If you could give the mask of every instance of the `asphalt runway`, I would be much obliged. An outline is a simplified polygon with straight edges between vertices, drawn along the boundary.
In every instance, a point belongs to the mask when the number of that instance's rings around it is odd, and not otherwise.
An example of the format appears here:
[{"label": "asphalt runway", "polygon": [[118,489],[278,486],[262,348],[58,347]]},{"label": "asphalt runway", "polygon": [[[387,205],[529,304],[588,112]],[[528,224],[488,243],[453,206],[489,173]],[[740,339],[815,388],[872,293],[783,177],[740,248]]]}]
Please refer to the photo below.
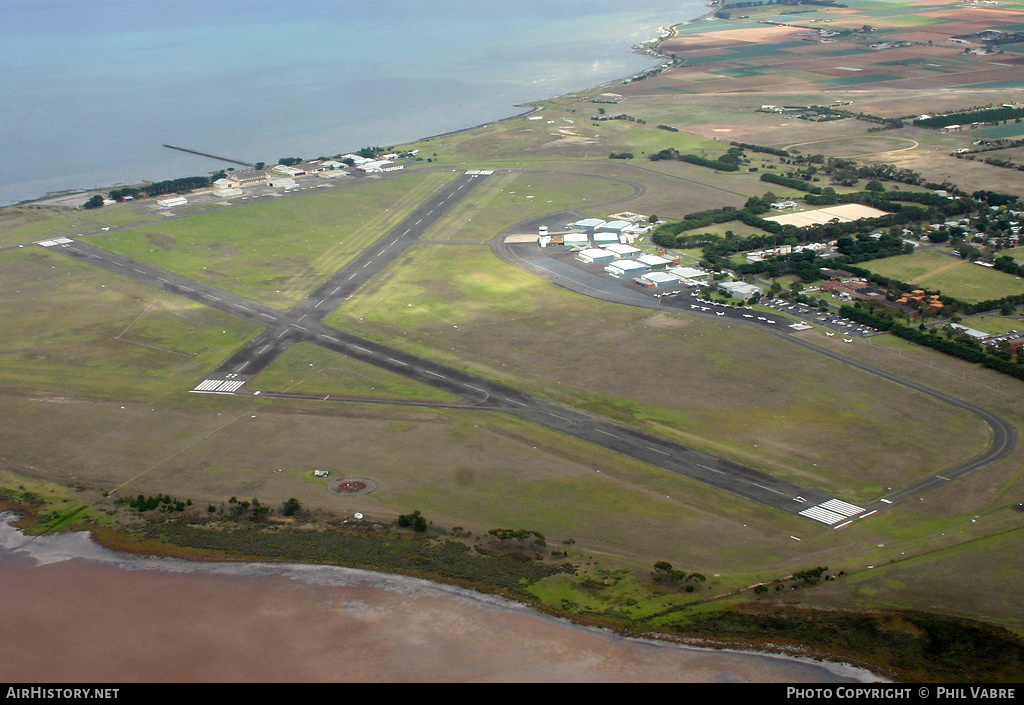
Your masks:
[{"label": "asphalt runway", "polygon": [[[430,197],[420,207],[288,312],[277,309],[75,240],[49,246],[53,250],[151,286],[263,325],[265,329],[201,381],[193,392],[258,395],[263,391],[244,389],[245,385],[296,342],[308,342],[456,395],[461,402],[445,405],[510,413],[537,424],[787,512],[799,514],[837,528],[887,505],[974,471],[1007,455],[1016,443],[1016,433],[1005,420],[981,408],[889,374],[788,334],[782,317],[775,324],[744,318],[743,309],[697,302],[689,290],[657,299],[622,285],[620,281],[583,270],[555,259],[530,256],[529,246],[494,245],[500,256],[558,284],[605,301],[654,309],[674,308],[697,315],[726,316],[783,336],[807,348],[934,397],[982,417],[993,429],[996,439],[987,451],[967,462],[861,507],[752,469],[520,391],[322,324],[321,320],[377,274],[481,182],[487,175],[467,173],[459,176]],[[265,392],[269,396],[355,401],[353,397]],[[445,406],[434,402],[404,402],[419,405]]]}]

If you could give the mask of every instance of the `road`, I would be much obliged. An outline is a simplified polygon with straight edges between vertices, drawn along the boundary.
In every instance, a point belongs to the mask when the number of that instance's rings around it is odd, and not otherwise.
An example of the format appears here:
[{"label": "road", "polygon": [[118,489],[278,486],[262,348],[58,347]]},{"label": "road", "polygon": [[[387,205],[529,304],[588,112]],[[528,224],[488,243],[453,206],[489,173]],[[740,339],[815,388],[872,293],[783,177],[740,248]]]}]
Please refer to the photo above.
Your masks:
[{"label": "road", "polygon": [[[885,503],[891,503],[976,470],[1005,456],[1016,444],[1016,434],[1006,421],[983,409],[842,356],[820,346],[788,335],[782,318],[776,323],[744,319],[742,309],[697,302],[687,292],[657,299],[623,286],[620,282],[554,259],[526,256],[527,250],[494,245],[502,256],[566,287],[606,301],[655,309],[672,307],[700,315],[721,315],[760,326],[812,350],[929,395],[980,416],[993,428],[995,440],[988,450],[972,460],[862,507],[749,468],[521,391],[325,325],[322,320],[424,234],[439,219],[486,178],[487,173],[465,173],[440,189],[404,220],[379,238],[377,242],[290,310],[283,311],[76,240],[47,241],[55,251],[162,290],[260,324],[265,329],[197,385],[193,392],[260,395],[263,391],[245,389],[245,385],[296,342],[308,342],[451,393],[461,400],[452,406],[509,413],[548,428],[776,508],[838,528],[874,512]],[[265,393],[269,396],[303,396],[331,401],[333,396]],[[437,406],[436,402],[406,402]]]},{"label": "road", "polygon": [[[495,252],[507,261],[578,293],[611,302],[659,310],[677,308],[688,314],[706,317],[724,317],[743,324],[755,327],[811,351],[933,398],[981,418],[992,430],[992,440],[986,449],[972,458],[924,478],[867,504],[865,513],[873,513],[883,505],[891,504],[913,497],[979,470],[1008,456],[1018,443],[1018,435],[1014,427],[1005,419],[982,407],[839,353],[797,335],[791,324],[800,322],[781,314],[755,313],[747,309],[696,299],[697,289],[681,286],[681,292],[661,295],[656,298],[605,274],[597,274],[595,266],[574,265],[543,252],[534,244],[505,244],[500,236],[494,244]],[[521,225],[513,229],[521,232]]]}]

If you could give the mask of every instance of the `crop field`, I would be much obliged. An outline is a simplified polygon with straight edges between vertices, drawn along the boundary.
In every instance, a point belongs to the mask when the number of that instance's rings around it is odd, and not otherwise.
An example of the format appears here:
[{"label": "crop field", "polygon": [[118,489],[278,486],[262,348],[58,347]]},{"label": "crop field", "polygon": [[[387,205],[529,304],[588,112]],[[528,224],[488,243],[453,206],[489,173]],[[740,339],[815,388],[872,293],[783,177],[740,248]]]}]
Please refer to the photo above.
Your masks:
[{"label": "crop field", "polygon": [[[966,458],[983,449],[987,431],[974,419],[920,397],[908,398],[898,388],[824,360],[745,327],[615,307],[558,290],[497,260],[487,248],[435,246],[410,250],[377,280],[332,316],[330,322],[501,381],[527,387],[533,391],[675,440],[857,499],[900,484],[938,464],[950,463],[948,449],[932,442],[928,417],[964,441],[958,452]],[[771,379],[754,402],[748,392],[748,379]],[[895,415],[906,417],[898,432],[884,420]],[[881,454],[888,458],[883,467],[868,460]],[[605,351],[634,350],[625,358]],[[571,342],[556,331],[572,331]],[[902,409],[915,408],[915,414],[903,416]],[[839,408],[829,400],[845,399]]]},{"label": "crop field", "polygon": [[1024,280],[1009,274],[932,251],[924,251],[866,262],[862,266],[884,276],[920,286],[931,291],[938,291],[967,302],[974,302],[1005,297],[1009,295],[1024,293]]},{"label": "crop field", "polygon": [[104,233],[90,238],[90,243],[274,306],[290,307],[397,223],[427,196],[452,176],[450,172],[411,175],[317,193],[276,199],[130,229]]}]

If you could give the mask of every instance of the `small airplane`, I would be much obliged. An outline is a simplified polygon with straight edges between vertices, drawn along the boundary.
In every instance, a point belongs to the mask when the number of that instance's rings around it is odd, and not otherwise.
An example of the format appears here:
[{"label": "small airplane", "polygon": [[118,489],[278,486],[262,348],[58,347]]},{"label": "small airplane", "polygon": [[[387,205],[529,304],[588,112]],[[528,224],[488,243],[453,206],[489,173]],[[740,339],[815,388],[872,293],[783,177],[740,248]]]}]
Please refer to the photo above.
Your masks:
[{"label": "small airplane", "polygon": [[832,337],[836,334],[833,332],[826,332],[826,336],[828,337]]},{"label": "small airplane", "polygon": [[851,343],[854,341],[851,339],[844,338],[844,343]]}]

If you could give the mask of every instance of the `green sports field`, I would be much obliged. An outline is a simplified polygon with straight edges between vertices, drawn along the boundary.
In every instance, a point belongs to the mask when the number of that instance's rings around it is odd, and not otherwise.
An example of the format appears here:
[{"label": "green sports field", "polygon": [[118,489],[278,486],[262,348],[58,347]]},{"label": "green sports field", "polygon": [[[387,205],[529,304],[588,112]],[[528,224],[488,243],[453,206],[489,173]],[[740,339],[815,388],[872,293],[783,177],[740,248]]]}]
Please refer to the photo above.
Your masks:
[{"label": "green sports field", "polygon": [[941,292],[966,302],[975,302],[1024,293],[1024,280],[1009,274],[990,268],[979,266],[963,260],[933,251],[925,251],[865,262],[861,266],[873,272],[933,291]]}]

